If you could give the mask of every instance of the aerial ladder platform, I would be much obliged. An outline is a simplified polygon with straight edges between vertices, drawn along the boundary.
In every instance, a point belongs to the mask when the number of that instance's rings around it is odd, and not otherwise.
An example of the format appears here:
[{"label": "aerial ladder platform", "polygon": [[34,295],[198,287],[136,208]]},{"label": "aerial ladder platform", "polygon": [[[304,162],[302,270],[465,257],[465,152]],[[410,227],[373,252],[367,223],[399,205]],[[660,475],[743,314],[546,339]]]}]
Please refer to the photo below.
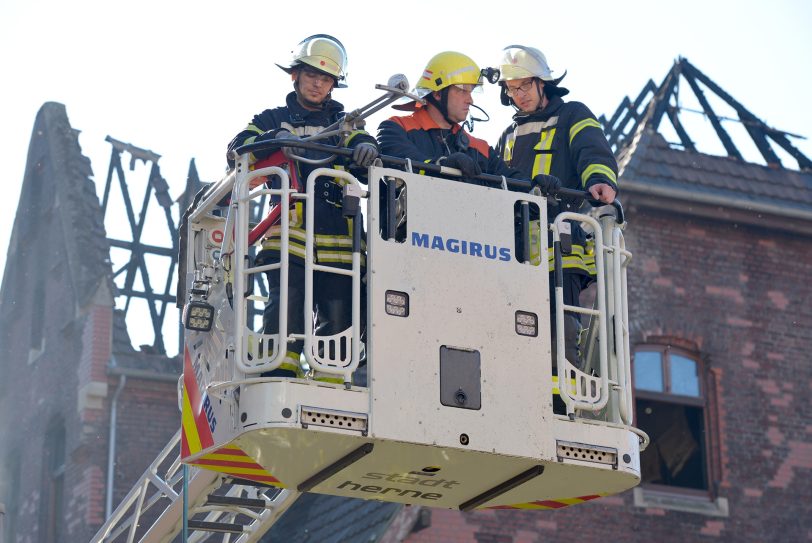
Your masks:
[{"label": "aerial ladder platform", "polygon": [[[238,148],[235,169],[206,192],[189,216],[184,280],[186,288],[184,370],[177,389],[183,425],[92,541],[257,541],[303,492],[470,511],[489,509],[553,510],[625,491],[640,482],[640,453],[649,438],[633,424],[626,274],[631,257],[623,238],[625,223],[620,202],[588,213],[562,213],[550,224],[556,261],[560,261],[568,230],[565,220],[580,221],[592,234],[596,272],[594,307],[565,306],[559,274],[554,291],[549,293],[546,225],[547,197],[531,190],[529,181],[482,175],[486,187],[458,181],[459,170],[384,156],[367,169],[365,184],[348,171],[318,166],[301,185],[278,142],[269,141]],[[352,326],[336,335],[322,336],[314,325],[297,332],[287,327],[287,280],[291,204],[305,202],[305,323],[313,323],[313,274],[334,273],[352,278]],[[342,180],[345,213],[366,210],[366,266],[362,268],[361,212],[356,213],[352,269],[342,269],[315,262],[313,201],[319,179]],[[250,224],[250,203],[265,198],[275,202],[273,223],[281,233],[280,260],[256,266],[251,254],[269,223]],[[280,271],[279,333],[265,334],[248,317],[267,301],[251,289],[254,279],[271,270]],[[583,336],[584,365],[566,359],[562,323],[566,312],[580,313],[590,329]],[[305,378],[262,377],[281,365],[289,343],[303,340]],[[295,147],[341,156],[352,151],[302,140]],[[265,148],[277,151],[267,160],[250,164],[250,152]],[[561,189],[559,196],[586,198],[586,193]],[[559,321],[557,337],[550,338],[550,315]],[[314,373],[333,375],[339,383],[314,380]],[[553,395],[561,398],[564,408],[554,412]],[[357,379],[359,367],[366,364],[366,381]],[[557,342],[557,361],[551,360],[552,342]],[[281,182],[270,189],[269,175]]]}]

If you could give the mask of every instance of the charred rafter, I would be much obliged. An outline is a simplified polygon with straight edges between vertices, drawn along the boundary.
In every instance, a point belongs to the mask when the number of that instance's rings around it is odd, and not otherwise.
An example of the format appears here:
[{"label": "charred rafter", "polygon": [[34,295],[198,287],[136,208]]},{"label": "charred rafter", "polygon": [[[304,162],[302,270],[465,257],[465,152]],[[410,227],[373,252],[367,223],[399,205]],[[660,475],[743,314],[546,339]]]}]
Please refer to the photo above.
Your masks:
[{"label": "charred rafter", "polygon": [[[168,306],[174,303],[176,297],[171,292],[177,259],[177,226],[172,216],[173,201],[169,195],[167,183],[161,174],[157,163],[161,155],[114,139],[108,136],[106,140],[113,147],[102,202],[102,210],[106,220],[114,176],[118,182],[127,217],[131,240],[124,240],[108,238],[111,245],[129,252],[129,260],[118,269],[113,269],[113,276],[117,283],[118,295],[125,297],[124,312],[126,316],[133,298],[146,299],[154,335],[153,351],[162,354],[166,353],[162,330]],[[137,217],[122,163],[122,154],[126,151],[130,156],[130,170],[138,159],[151,167],[149,177]],[[163,210],[170,247],[162,247],[143,243],[142,238],[148,211],[155,201]],[[166,277],[162,278],[163,290],[153,287],[150,271],[146,261],[147,254],[170,259]],[[136,281],[139,277],[144,290],[135,289]]]},{"label": "charred rafter", "polygon": [[611,146],[617,152],[624,148],[644,125],[657,130],[664,116],[669,120],[680,140],[680,144],[685,150],[696,151],[695,145],[680,119],[680,113],[686,110],[679,105],[680,80],[684,79],[702,108],[701,112],[706,116],[729,157],[737,160],[744,161],[741,153],[721,122],[730,119],[717,115],[706,96],[707,90],[730,106],[736,113],[739,119],[734,119],[742,124],[766,163],[774,168],[783,166],[772,145],[778,145],[796,160],[801,170],[812,170],[812,161],[791,143],[788,137],[801,137],[771,127],[748,110],[708,77],[685,59],[680,57],[658,87],[650,79],[634,102],[626,96],[610,119],[600,118]]}]

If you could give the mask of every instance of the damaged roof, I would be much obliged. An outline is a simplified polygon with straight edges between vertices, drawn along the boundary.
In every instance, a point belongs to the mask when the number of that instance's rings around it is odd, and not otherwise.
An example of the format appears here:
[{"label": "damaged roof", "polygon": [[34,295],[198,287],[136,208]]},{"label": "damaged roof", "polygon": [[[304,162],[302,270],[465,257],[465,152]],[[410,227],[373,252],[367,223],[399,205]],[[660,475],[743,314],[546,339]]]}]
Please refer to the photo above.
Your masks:
[{"label": "damaged roof", "polygon": [[[737,220],[752,220],[754,224],[812,232],[812,226],[807,225],[812,219],[812,161],[791,143],[790,138],[797,136],[772,128],[747,109],[684,58],[679,58],[658,87],[650,80],[633,102],[626,97],[611,118],[601,117],[608,140],[615,150],[620,171],[622,195],[645,195],[648,202],[664,208],[677,202],[689,202],[695,212],[704,207],[707,214],[722,207],[734,211]],[[693,93],[726,153],[723,157],[699,152],[680,117],[682,109],[679,83],[682,79],[688,82],[688,90]],[[764,161],[760,164],[746,161],[706,97],[709,92],[736,112],[738,119],[723,119],[739,122]],[[679,140],[675,143],[668,142],[658,129],[663,120],[669,120]],[[786,168],[776,152],[779,148],[797,162],[797,169]],[[774,218],[765,222],[765,215]]]},{"label": "damaged roof", "polygon": [[404,506],[400,504],[304,493],[263,538],[262,541],[284,541],[288,543],[311,543],[376,542],[383,536],[393,519]]},{"label": "damaged roof", "polygon": [[87,305],[104,282],[112,294],[116,291],[111,277],[110,246],[106,237],[101,208],[95,190],[90,160],[83,155],[78,139],[79,131],[71,127],[64,105],[49,101],[41,107],[37,115],[31,138],[18,211],[15,219],[3,283],[3,301],[13,301],[17,287],[6,284],[8,278],[16,276],[8,270],[15,265],[13,254],[20,250],[19,243],[38,228],[40,213],[50,213],[58,226],[52,235],[65,245],[69,278],[77,305],[81,307]]},{"label": "damaged roof", "polygon": [[672,148],[662,135],[650,129],[645,129],[635,137],[635,141],[620,152],[618,158],[622,181],[621,190],[638,191],[665,198],[683,198],[693,201],[739,208],[757,213],[768,213],[810,220],[812,216],[812,173],[764,166],[735,159]]}]

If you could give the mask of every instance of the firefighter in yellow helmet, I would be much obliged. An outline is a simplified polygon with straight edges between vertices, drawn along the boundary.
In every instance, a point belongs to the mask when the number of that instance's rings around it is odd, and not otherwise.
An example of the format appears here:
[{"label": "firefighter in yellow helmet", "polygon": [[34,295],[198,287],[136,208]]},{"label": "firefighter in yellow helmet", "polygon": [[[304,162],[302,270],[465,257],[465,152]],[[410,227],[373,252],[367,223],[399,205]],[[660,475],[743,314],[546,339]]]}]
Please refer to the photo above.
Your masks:
[{"label": "firefighter in yellow helmet", "polygon": [[[596,203],[608,204],[613,202],[617,192],[617,164],[613,153],[596,118],[584,104],[577,102],[564,102],[562,97],[570,92],[559,85],[566,73],[557,78],[553,76],[544,54],[534,47],[511,45],[503,49],[500,70],[501,103],[516,110],[512,124],[505,129],[496,147],[498,153],[510,167],[518,169],[523,176],[536,179],[539,174],[546,174],[558,179],[563,187],[588,191]],[[594,257],[588,254],[586,236],[579,223],[571,223],[572,250],[564,256],[564,304],[579,305],[580,291],[589,283],[594,271]],[[566,358],[573,364],[580,365],[577,341],[580,329],[580,320],[575,314],[565,313]],[[548,220],[552,222],[561,211],[576,211],[582,202],[548,198]],[[552,248],[549,250],[549,268],[553,270]],[[550,292],[553,292],[553,275],[550,274]]]},{"label": "firefighter in yellow helmet", "polygon": [[474,178],[483,173],[512,177],[515,172],[506,166],[486,141],[471,136],[459,125],[465,120],[474,101],[472,94],[480,89],[483,81],[482,72],[477,64],[468,56],[458,52],[446,51],[438,54],[429,60],[413,92],[427,101],[425,107],[414,101],[395,108],[414,112],[407,116],[394,116],[379,125],[378,139],[382,153],[409,159],[418,162],[438,164],[459,169],[465,181],[482,184]]},{"label": "firefighter in yellow helmet", "polygon": [[[302,40],[292,52],[292,60],[287,66],[277,65],[292,77],[294,91],[288,94],[284,106],[266,110],[255,116],[245,129],[236,136],[228,146],[229,156],[233,150],[243,145],[270,139],[295,140],[315,134],[339,120],[345,114],[343,105],[332,99],[332,89],[346,87],[347,53],[338,39],[325,34],[317,34]],[[344,217],[342,210],[343,179],[320,177],[316,182],[314,206],[315,216],[315,259],[318,264],[350,269],[352,262],[352,219]],[[318,272],[314,276],[313,294],[318,334],[331,335],[344,331],[351,323],[351,280],[349,276]],[[303,201],[297,201],[290,209],[288,304],[288,333],[304,333],[304,311],[305,210]],[[360,180],[364,180],[366,169],[378,155],[376,139],[360,129],[345,136],[331,136],[317,141],[329,145],[342,146],[354,149],[351,161],[339,158],[328,164],[321,163],[314,165],[296,160],[299,180],[304,180],[317,167],[350,168]],[[269,299],[264,312],[264,333],[278,333],[279,323],[280,278],[278,269],[267,272],[269,287]],[[262,250],[257,256],[257,265],[278,262],[282,228],[277,225],[270,228],[262,241]],[[287,355],[281,366],[267,375],[293,377],[302,375],[299,363],[303,342],[287,343]],[[286,146],[286,155],[295,158],[322,159],[330,155]],[[271,153],[255,152],[252,160],[262,160]],[[340,378],[316,375],[319,380],[341,382]]]}]

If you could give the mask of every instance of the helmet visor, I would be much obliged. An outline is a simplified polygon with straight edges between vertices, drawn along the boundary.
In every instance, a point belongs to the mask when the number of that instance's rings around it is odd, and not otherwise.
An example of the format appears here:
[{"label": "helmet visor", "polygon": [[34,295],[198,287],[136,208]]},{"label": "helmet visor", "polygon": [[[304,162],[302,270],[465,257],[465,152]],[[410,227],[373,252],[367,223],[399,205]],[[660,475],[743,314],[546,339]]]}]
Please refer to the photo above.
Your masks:
[{"label": "helmet visor", "polygon": [[463,84],[457,83],[459,84],[453,84],[449,86],[454,87],[464,92],[469,93],[474,93],[474,92],[478,93],[482,92],[482,84]]}]

